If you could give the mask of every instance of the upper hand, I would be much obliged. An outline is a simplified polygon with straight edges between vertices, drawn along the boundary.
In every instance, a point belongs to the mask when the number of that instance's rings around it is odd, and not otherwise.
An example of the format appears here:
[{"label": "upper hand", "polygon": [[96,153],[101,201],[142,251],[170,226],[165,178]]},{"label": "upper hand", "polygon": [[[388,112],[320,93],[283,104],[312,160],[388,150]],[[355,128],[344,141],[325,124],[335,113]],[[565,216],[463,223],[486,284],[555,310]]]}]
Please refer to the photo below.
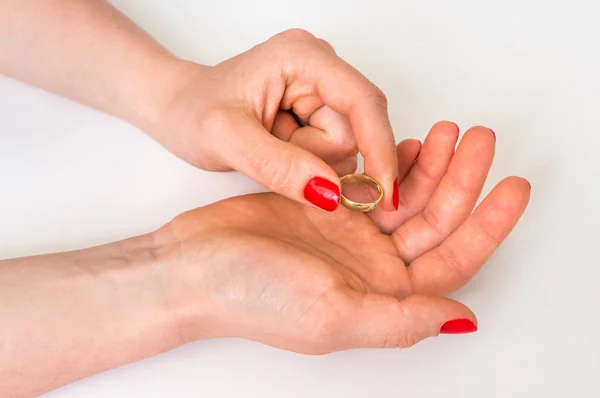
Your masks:
[{"label": "upper hand", "polygon": [[290,30],[277,35],[245,52],[212,67],[185,62],[176,84],[176,89],[159,126],[154,126],[151,134],[172,152],[195,166],[208,170],[238,170],[272,191],[305,204],[310,203],[332,212],[338,205],[340,198],[339,175],[353,172],[356,168],[356,156],[359,151],[365,157],[365,173],[381,183],[386,194],[380,205],[382,209],[393,210],[398,202],[394,200],[397,175],[397,164],[394,137],[387,114],[386,99],[381,91],[355,69],[338,57],[328,43],[302,30]]},{"label": "upper hand", "polygon": [[405,176],[400,184],[403,199],[397,216],[386,218],[386,213],[362,214],[341,207],[333,213],[326,213],[273,194],[257,194],[229,199],[179,216],[154,235],[161,248],[157,251],[165,276],[169,303],[179,310],[181,336],[186,340],[214,337],[239,337],[302,353],[322,353],[358,347],[406,347],[441,332],[473,331],[477,322],[474,314],[461,303],[444,297],[468,282],[514,227],[528,203],[530,187],[527,181],[517,177],[510,177],[500,182],[472,213],[492,161],[495,139],[490,129],[479,127],[468,130],[454,154],[458,132],[452,123],[438,123],[432,129],[415,164],[414,159],[420,146],[416,140],[407,140],[397,147],[407,161],[400,164],[399,174]]}]

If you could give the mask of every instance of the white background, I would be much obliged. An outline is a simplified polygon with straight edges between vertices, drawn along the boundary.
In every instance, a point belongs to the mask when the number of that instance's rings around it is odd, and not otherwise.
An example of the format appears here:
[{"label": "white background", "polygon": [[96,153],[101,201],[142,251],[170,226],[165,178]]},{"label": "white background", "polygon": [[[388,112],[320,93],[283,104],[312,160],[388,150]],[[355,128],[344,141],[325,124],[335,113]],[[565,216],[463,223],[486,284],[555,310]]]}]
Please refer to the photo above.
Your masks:
[{"label": "white background", "polygon": [[[256,6],[249,1],[118,1],[113,2],[176,54],[211,65],[243,51],[278,32],[293,27],[302,27],[331,42],[340,54],[382,88],[389,98],[390,112],[397,139],[423,136],[431,125],[442,118],[456,121],[463,131],[474,123],[489,126],[497,133],[497,155],[485,192],[503,176],[520,175],[529,179],[533,186],[530,206],[514,232],[475,279],[456,296],[476,312],[481,329],[474,335],[431,338],[407,350],[357,350],[316,357],[302,356],[239,340],[221,340],[193,343],[160,356],[100,374],[47,395],[53,397],[542,397],[547,396],[600,397],[600,305],[598,245],[600,225],[600,57],[599,7],[592,1],[549,2],[545,1],[359,1],[307,0],[294,2],[263,0]],[[0,78],[0,258],[72,249],[113,241],[153,230],[180,212],[230,196],[262,189],[239,174],[209,174],[186,165],[126,123],[9,79]]]}]

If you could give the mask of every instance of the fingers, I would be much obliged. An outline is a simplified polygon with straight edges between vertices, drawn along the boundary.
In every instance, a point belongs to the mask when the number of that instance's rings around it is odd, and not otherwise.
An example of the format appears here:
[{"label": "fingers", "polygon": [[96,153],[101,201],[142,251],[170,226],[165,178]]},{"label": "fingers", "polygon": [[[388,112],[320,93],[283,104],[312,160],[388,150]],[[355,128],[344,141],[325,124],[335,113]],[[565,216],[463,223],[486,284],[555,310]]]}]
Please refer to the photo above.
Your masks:
[{"label": "fingers", "polygon": [[[355,137],[358,149],[364,158],[364,170],[365,174],[377,180],[382,186],[384,190],[384,197],[381,203],[381,208],[389,211],[397,209],[397,169],[398,169],[394,137],[387,111],[387,103],[385,97],[378,88],[370,83],[356,71],[348,65],[339,60],[339,66],[323,72],[324,76],[319,81],[319,94],[327,105],[336,111],[348,117]],[[316,67],[323,70],[327,69],[327,63],[323,60],[323,64]]]},{"label": "fingers", "polygon": [[230,131],[237,131],[242,132],[230,141],[220,143],[228,149],[220,152],[226,157],[225,162],[258,183],[279,194],[302,203],[313,205],[327,211],[334,211],[340,203],[340,191],[339,178],[335,171],[322,160],[313,154],[295,145],[282,141],[268,133],[261,124],[254,119],[242,116],[238,118],[228,118],[226,129]]},{"label": "fingers", "polygon": [[303,148],[311,152],[319,157],[329,163],[336,163],[350,157],[355,156],[358,152],[350,124],[347,118],[337,113],[326,106],[322,106],[313,113],[309,118],[308,125],[300,127],[292,115],[284,111],[280,111],[275,120],[272,130],[272,134],[278,138]]},{"label": "fingers", "polygon": [[334,54],[336,53],[334,47],[327,41],[323,39],[319,39],[322,44],[330,51]]},{"label": "fingers", "polygon": [[512,230],[525,210],[529,200],[530,192],[530,185],[526,180],[516,177],[509,177],[498,184],[467,220],[438,247],[421,256],[411,263],[408,268],[415,291],[425,294],[447,295],[461,287],[472,278],[485,262]]},{"label": "fingers", "polygon": [[366,294],[360,299],[360,303],[352,314],[352,320],[346,326],[349,334],[347,343],[350,348],[404,348],[412,346],[424,339],[442,334],[447,334],[471,333],[477,331],[477,321],[475,315],[464,305],[451,299],[416,295],[412,295],[402,299],[398,299],[388,296],[373,294]]},{"label": "fingers", "polygon": [[[421,146],[420,141],[415,139],[407,139],[400,142],[397,147],[398,161],[398,177],[401,181],[411,169],[419,153]],[[342,187],[344,195],[350,199],[359,202],[369,202],[373,200],[373,196],[365,184],[349,183]],[[373,213],[368,213],[380,228],[388,224],[395,225],[396,213],[392,213],[376,209]],[[396,229],[395,227],[390,232]]]},{"label": "fingers", "polygon": [[[382,184],[385,194],[381,207],[387,210],[395,210],[394,198],[397,178],[397,162],[394,137],[387,111],[387,101],[381,90],[350,65],[342,60],[321,41],[309,33],[301,30],[293,30],[277,36],[276,41],[280,40],[287,45],[285,51],[290,51],[288,59],[296,60],[286,66],[287,87],[301,86],[308,91],[314,87],[323,103],[333,110],[349,119],[356,141],[358,149],[365,159],[365,174],[374,178]],[[294,98],[292,94],[286,93],[287,98]],[[299,108],[294,102],[293,109]],[[286,102],[285,97],[282,102]]]},{"label": "fingers", "polygon": [[422,210],[430,199],[445,172],[452,157],[458,136],[458,128],[455,123],[442,121],[435,124],[430,130],[423,144],[416,140],[407,140],[400,143],[397,148],[399,181],[398,196],[399,208],[397,212],[384,212],[377,210],[369,214],[371,218],[384,234],[390,234],[409,219]]},{"label": "fingers", "polygon": [[419,140],[415,139],[407,139],[402,141],[397,145],[396,150],[398,161],[398,177],[399,181],[403,181],[410,171],[414,165],[421,150],[422,144]]},{"label": "fingers", "polygon": [[429,201],[445,173],[454,154],[459,132],[458,126],[454,122],[441,121],[432,126],[421,148],[418,159],[406,177],[400,183],[399,190],[400,214],[398,221],[398,226],[422,210]]},{"label": "fingers", "polygon": [[392,235],[399,252],[400,256],[405,262],[409,263],[425,252],[438,245],[453,231],[461,224],[472,211],[475,205],[483,187],[494,156],[495,137],[489,129],[481,127],[475,127],[466,132],[444,176],[422,212],[418,214],[399,227]]},{"label": "fingers", "polygon": [[310,116],[310,125],[301,127],[293,116],[285,111],[279,111],[273,125],[271,134],[276,137],[307,150],[328,163],[336,172],[340,176],[355,172],[357,165],[357,149],[348,119],[332,110],[326,106],[322,106]]},{"label": "fingers", "polygon": [[[330,159],[342,160],[348,157],[357,155],[358,151],[350,123],[348,118],[336,112],[326,105],[313,112],[309,119],[309,124],[320,131],[325,133],[325,139],[329,147],[335,149],[328,155]],[[307,149],[312,145],[308,142],[303,146]],[[304,138],[298,137],[298,141]]]}]

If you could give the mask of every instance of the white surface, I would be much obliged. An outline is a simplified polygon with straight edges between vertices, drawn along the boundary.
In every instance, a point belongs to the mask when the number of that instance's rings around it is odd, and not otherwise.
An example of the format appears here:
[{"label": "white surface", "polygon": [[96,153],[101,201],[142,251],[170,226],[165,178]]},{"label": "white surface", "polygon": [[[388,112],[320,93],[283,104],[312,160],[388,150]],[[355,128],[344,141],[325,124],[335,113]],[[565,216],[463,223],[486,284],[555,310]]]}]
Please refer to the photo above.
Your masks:
[{"label": "white surface", "polygon": [[[600,77],[598,6],[592,1],[549,2],[541,1],[373,1],[260,1],[257,10],[250,1],[118,1],[114,3],[177,54],[208,64],[228,58],[287,28],[302,27],[330,41],[341,55],[378,84],[388,94],[391,115],[397,138],[423,137],[429,126],[439,119],[455,120],[463,130],[476,123],[492,127],[498,135],[497,155],[485,192],[503,176],[514,174],[529,178],[533,185],[531,205],[514,232],[478,276],[457,296],[478,314],[481,330],[474,335],[431,338],[406,351],[358,350],[317,357],[302,356],[239,340],[208,341],[191,344],[157,357],[98,375],[47,395],[53,397],[478,397],[600,396],[600,305],[598,243],[600,224],[600,128]],[[208,174],[184,164],[132,127],[120,121],[8,79],[0,78],[0,258],[85,247],[153,230],[182,211],[233,195],[261,189],[238,174]]]}]

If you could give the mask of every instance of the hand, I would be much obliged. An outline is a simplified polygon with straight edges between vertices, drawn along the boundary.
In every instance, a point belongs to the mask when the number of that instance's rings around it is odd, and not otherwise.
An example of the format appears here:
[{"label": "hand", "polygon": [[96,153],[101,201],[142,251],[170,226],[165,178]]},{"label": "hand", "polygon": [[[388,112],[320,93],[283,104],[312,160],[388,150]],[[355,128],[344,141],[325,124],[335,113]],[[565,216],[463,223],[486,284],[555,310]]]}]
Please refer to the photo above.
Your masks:
[{"label": "hand", "polygon": [[[298,352],[315,354],[360,347],[408,347],[428,337],[443,333],[473,332],[477,327],[475,315],[464,305],[444,297],[469,281],[513,228],[528,204],[530,185],[519,177],[510,177],[500,182],[472,213],[492,161],[495,139],[491,130],[479,127],[468,130],[454,154],[458,132],[455,124],[443,122],[434,126],[424,143],[418,158],[414,163],[420,144],[413,139],[399,143],[401,184],[403,199],[399,215],[384,220],[385,212],[370,217],[341,207],[333,213],[326,213],[271,193],[251,195],[230,199],[181,215],[155,234],[155,239],[163,249],[156,253],[167,275],[168,301],[179,310],[181,336],[186,340],[216,337],[239,337]],[[377,223],[394,227],[391,235],[382,233]]]},{"label": "hand", "polygon": [[340,199],[339,175],[353,172],[356,168],[356,157],[358,150],[365,158],[365,172],[383,185],[386,194],[380,207],[387,211],[396,209],[397,165],[394,138],[387,113],[385,95],[355,69],[338,57],[328,43],[302,30],[290,30],[277,35],[250,50],[213,67],[208,67],[186,62],[179,69],[176,88],[160,123],[144,129],[173,153],[195,166],[212,171],[238,170],[272,191],[305,204],[310,203],[328,211],[336,210]]}]

